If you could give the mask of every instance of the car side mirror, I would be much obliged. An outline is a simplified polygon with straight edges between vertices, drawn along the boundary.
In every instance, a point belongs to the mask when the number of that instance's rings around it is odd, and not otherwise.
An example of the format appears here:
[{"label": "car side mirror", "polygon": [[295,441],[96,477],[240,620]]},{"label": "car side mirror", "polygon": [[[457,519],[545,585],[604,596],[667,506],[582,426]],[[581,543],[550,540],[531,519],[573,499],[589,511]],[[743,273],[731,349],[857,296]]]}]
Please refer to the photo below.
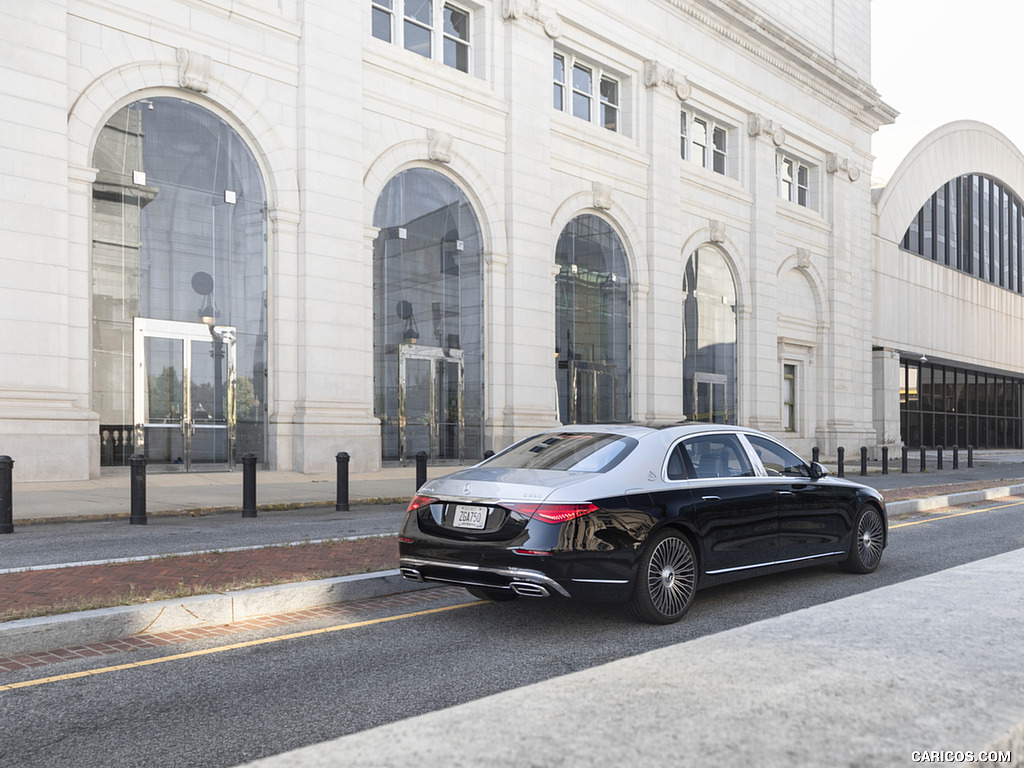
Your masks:
[{"label": "car side mirror", "polygon": [[830,475],[829,471],[825,466],[818,462],[813,462],[810,466],[810,475],[812,480],[816,480]]}]

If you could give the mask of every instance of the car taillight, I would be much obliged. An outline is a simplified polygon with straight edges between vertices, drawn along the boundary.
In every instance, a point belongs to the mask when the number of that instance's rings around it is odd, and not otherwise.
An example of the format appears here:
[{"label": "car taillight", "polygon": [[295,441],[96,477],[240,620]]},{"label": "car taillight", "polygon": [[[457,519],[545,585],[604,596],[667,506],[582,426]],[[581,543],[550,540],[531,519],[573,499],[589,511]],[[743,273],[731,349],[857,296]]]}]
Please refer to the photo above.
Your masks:
[{"label": "car taillight", "polygon": [[598,510],[597,506],[591,503],[543,503],[521,502],[502,502],[502,506],[520,513],[527,517],[549,523],[563,523]]},{"label": "car taillight", "polygon": [[428,506],[438,501],[438,499],[431,497],[419,495],[414,496],[409,505],[407,511],[412,512],[417,510],[425,506]]}]

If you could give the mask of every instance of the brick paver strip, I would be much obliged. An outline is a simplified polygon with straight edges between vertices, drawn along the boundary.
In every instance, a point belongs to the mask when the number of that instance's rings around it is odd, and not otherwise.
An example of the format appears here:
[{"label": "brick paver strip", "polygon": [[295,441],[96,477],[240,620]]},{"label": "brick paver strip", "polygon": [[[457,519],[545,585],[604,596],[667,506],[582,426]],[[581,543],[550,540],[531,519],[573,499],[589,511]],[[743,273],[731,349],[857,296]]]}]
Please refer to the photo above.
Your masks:
[{"label": "brick paver strip", "polygon": [[167,632],[137,635],[120,640],[74,646],[56,650],[9,657],[0,657],[0,672],[12,672],[56,664],[74,659],[113,655],[129,651],[136,651],[192,641],[210,639],[243,632],[286,626],[309,620],[342,620],[377,610],[398,609],[417,606],[440,599],[468,596],[460,587],[437,587],[288,613],[255,618],[231,624],[194,628],[187,632]]},{"label": "brick paver strip", "polygon": [[307,544],[232,552],[169,557],[139,562],[78,566],[68,568],[0,574],[0,618],[7,612],[98,599],[117,598],[131,594],[139,601],[159,591],[167,595],[188,594],[194,589],[203,592],[215,592],[245,584],[276,583],[393,569],[398,567],[398,553],[396,537],[375,537],[319,544]]}]

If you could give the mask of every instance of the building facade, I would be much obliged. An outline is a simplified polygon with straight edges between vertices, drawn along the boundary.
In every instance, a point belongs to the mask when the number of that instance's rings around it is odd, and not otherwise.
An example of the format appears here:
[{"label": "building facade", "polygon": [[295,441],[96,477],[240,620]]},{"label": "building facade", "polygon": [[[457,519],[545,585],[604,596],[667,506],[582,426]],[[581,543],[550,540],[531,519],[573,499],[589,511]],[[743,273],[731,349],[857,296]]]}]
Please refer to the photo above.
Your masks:
[{"label": "building facade", "polygon": [[[914,215],[941,185],[964,173],[988,174],[1019,190],[1019,152],[985,154],[971,170],[934,169],[925,162],[872,200],[870,135],[896,116],[870,85],[870,0],[831,3],[722,0],[642,0],[638,3],[426,0],[58,0],[7,5],[0,60],[5,69],[0,304],[7,334],[0,344],[0,451],[16,459],[18,479],[82,479],[120,470],[134,452],[171,471],[230,468],[248,451],[274,470],[327,471],[343,449],[360,472],[425,451],[436,461],[473,461],[528,434],[563,423],[694,419],[742,423],[776,433],[803,451],[892,442],[900,430],[910,357],[918,351],[976,370],[986,352],[966,339],[944,348],[889,295],[888,271],[938,269],[899,246]],[[925,296],[919,283],[905,287],[909,299],[927,301],[956,276],[946,267]],[[1011,338],[999,339],[1006,360],[995,367],[1012,371]]]}]

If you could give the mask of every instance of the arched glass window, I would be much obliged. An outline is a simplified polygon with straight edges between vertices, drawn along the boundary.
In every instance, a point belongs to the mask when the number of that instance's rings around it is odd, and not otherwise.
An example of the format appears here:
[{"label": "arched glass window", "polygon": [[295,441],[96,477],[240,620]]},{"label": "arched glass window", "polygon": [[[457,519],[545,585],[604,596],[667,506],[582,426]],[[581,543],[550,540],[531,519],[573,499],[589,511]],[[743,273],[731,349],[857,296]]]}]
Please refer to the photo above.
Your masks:
[{"label": "arched glass window", "polygon": [[912,220],[900,244],[901,248],[1019,293],[1024,293],[1024,204],[1010,189],[996,179],[977,174],[969,174],[951,180],[937,190]]},{"label": "arched glass window", "polygon": [[417,168],[402,172],[389,181],[376,203],[374,226],[380,229],[374,244],[374,356],[375,413],[382,423],[382,458],[406,460],[422,450],[435,460],[482,456],[483,320],[482,242],[478,220],[465,193],[445,176],[432,170]]},{"label": "arched glass window", "polygon": [[92,160],[98,172],[93,187],[92,235],[93,407],[101,417],[101,465],[122,465],[133,452],[142,450],[153,464],[229,464],[249,450],[265,460],[266,369],[267,365],[265,187],[255,158],[239,134],[221,118],[197,104],[174,98],[148,98],[131,103],[115,112],[99,133]]},{"label": "arched glass window", "polygon": [[619,237],[608,223],[595,215],[585,214],[573,219],[562,232],[556,247],[556,262],[559,268],[556,284],[556,351],[558,357],[558,391],[560,420],[565,424],[579,423],[620,422],[630,420],[629,295],[630,276],[624,248]]},{"label": "arched glass window", "polygon": [[683,278],[683,331],[684,411],[688,419],[696,421],[736,424],[737,345],[736,290],[731,270],[721,253],[714,247],[704,246],[697,249],[688,260]]}]

